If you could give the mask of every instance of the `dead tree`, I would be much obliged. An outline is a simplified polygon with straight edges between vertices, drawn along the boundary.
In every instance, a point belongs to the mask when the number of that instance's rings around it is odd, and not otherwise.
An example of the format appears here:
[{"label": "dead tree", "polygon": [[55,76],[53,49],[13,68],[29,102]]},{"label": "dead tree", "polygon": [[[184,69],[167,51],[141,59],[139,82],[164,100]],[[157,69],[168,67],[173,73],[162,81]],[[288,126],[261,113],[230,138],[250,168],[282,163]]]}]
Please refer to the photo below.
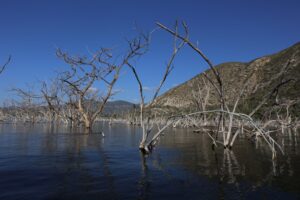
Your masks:
[{"label": "dead tree", "polygon": [[57,97],[57,88],[54,87],[53,86],[49,92],[48,89],[46,82],[43,82],[42,85],[41,91],[43,98],[46,102],[50,120],[52,122],[54,120],[57,109],[57,106],[52,102],[56,102],[58,98]]},{"label": "dead tree", "polygon": [[[239,93],[231,109],[227,103],[225,98],[223,81],[219,72],[208,58],[198,47],[198,46],[191,42],[188,36],[188,29],[187,25],[183,22],[183,27],[187,34],[183,35],[178,33],[177,28],[173,30],[160,23],[156,23],[159,27],[185,43],[201,57],[208,65],[211,71],[212,71],[213,77],[208,76],[205,71],[203,74],[207,81],[210,83],[217,93],[220,107],[220,109],[214,110],[201,111],[185,115],[171,117],[166,124],[152,139],[149,144],[150,146],[156,143],[156,141],[165,129],[173,123],[177,123],[179,121],[183,119],[191,119],[191,117],[196,115],[209,113],[212,114],[218,114],[219,116],[217,126],[216,135],[215,139],[209,132],[208,134],[211,138],[215,147],[219,143],[223,144],[224,148],[231,147],[233,144],[239,132],[239,128],[233,135],[232,130],[234,121],[238,121],[240,123],[246,123],[252,127],[254,132],[258,133],[264,138],[266,142],[269,146],[273,153],[274,158],[276,154],[275,146],[283,152],[283,151],[279,144],[269,135],[269,132],[264,130],[255,123],[251,116],[267,101],[272,97],[277,95],[280,88],[287,83],[291,81],[290,79],[286,80],[283,77],[289,65],[290,61],[284,66],[282,70],[277,76],[280,77],[280,82],[262,99],[260,104],[257,105],[249,115],[242,113],[237,113],[236,110],[240,100],[244,94],[249,81],[255,70],[245,79],[242,88]],[[219,141],[217,136],[220,131],[223,136],[223,141]]]},{"label": "dead tree", "polygon": [[47,108],[47,119],[45,120],[52,122],[62,122],[66,124],[70,124],[71,126],[75,123],[73,123],[75,117],[74,116],[75,111],[72,110],[74,110],[72,104],[70,104],[71,100],[69,99],[71,95],[66,95],[67,92],[61,83],[58,79],[56,79],[52,80],[49,85],[46,81],[42,82],[41,90],[41,94],[45,104]]},{"label": "dead tree", "polygon": [[296,132],[297,123],[299,123],[298,119],[292,115],[291,111],[291,107],[296,106],[296,104],[299,104],[300,100],[285,100],[281,102],[279,103],[281,104],[275,105],[271,110],[267,111],[262,122],[264,128],[273,128],[272,132],[280,132],[280,130],[283,135],[287,132],[289,132],[289,130],[294,129],[295,134]]},{"label": "dead tree", "polygon": [[[210,95],[210,91],[211,89],[208,84],[204,77],[201,77],[201,82],[202,82],[201,86],[198,82],[197,86],[197,90],[195,92],[193,89],[192,94],[192,101],[196,107],[198,111],[206,111],[209,104]],[[207,122],[207,117],[204,113],[202,117],[203,125],[205,125],[209,122]]]},{"label": "dead tree", "polygon": [[[95,120],[103,111],[105,105],[114,93],[113,88],[119,77],[120,72],[124,65],[128,63],[136,57],[144,54],[148,43],[147,38],[142,35],[129,42],[130,46],[124,57],[116,64],[116,59],[112,54],[112,49],[102,48],[94,54],[91,58],[83,57],[76,57],[70,56],[59,49],[57,52],[57,56],[70,66],[70,70],[61,73],[59,78],[61,82],[68,91],[70,101],[69,105],[73,106],[76,111],[80,114],[80,122],[82,122],[86,128],[90,130]],[[101,85],[99,84],[105,85],[106,90],[102,91],[95,85]]]},{"label": "dead tree", "polygon": [[258,105],[253,109],[251,113],[249,113],[249,116],[253,116],[264,104],[271,99],[276,99],[274,100],[278,101],[278,97],[279,91],[283,86],[295,80],[290,78],[289,79],[285,79],[285,76],[287,72],[295,60],[294,59],[295,54],[294,54],[291,59],[288,60],[281,69],[281,71],[274,77],[263,85],[260,88],[268,86],[271,82],[272,81],[277,81],[277,84],[263,97]]},{"label": "dead tree", "polygon": [[[199,49],[197,45],[190,41],[189,37],[189,30],[187,24],[183,21],[182,25],[185,31],[185,35],[182,35],[177,32],[179,31],[173,30],[158,22],[156,24],[162,29],[184,42],[193,50],[207,63],[213,74],[213,77],[207,76],[209,75],[205,72],[202,73],[207,80],[213,87],[217,93],[219,98],[218,98],[220,106],[220,110],[224,111],[224,109],[228,109],[228,107],[225,100],[224,89],[224,85],[222,80],[221,75],[219,72],[205,54]],[[225,142],[224,122],[225,118],[224,120],[223,112],[220,112],[217,128],[216,138],[220,130],[223,134],[223,139]]]},{"label": "dead tree", "polygon": [[[175,37],[183,41],[193,50],[207,63],[209,67],[213,74],[213,77],[208,76],[206,72],[202,72],[204,76],[213,87],[217,93],[219,98],[218,98],[220,106],[220,110],[228,109],[228,107],[225,100],[224,90],[224,86],[221,75],[218,70],[214,67],[213,63],[210,60],[198,47],[198,45],[196,45],[192,42],[190,40],[188,36],[189,34],[188,35],[189,30],[187,25],[184,21],[182,24],[183,28],[185,29],[186,33],[185,35],[181,35],[177,32],[173,30],[158,22],[156,24],[162,29],[166,31]],[[219,120],[218,121],[216,137],[217,137],[220,130],[223,134],[223,138],[225,141],[224,126],[224,120],[223,112],[220,112]]]},{"label": "dead tree", "polygon": [[[146,117],[145,108],[148,107],[149,109],[153,109],[152,106],[155,105],[158,95],[167,78],[173,69],[174,68],[173,63],[176,56],[180,49],[184,46],[185,42],[179,42],[178,44],[177,37],[174,37],[174,45],[172,53],[170,58],[166,66],[165,65],[165,70],[161,80],[158,86],[155,91],[153,96],[151,100],[148,104],[145,103],[145,99],[143,85],[140,77],[137,71],[135,66],[129,62],[126,63],[127,65],[131,70],[138,84],[139,89],[140,101],[140,119],[139,119],[142,130],[142,138],[139,145],[140,150],[146,153],[147,153],[151,150],[151,146],[147,143],[149,139],[149,135],[151,134],[153,127],[153,123],[150,123],[150,118],[149,113]],[[178,31],[178,26],[177,21],[175,25],[175,30]]]},{"label": "dead tree", "polygon": [[[9,56],[6,62],[1,66],[0,67],[0,74],[2,74],[6,67],[9,63],[11,60],[11,56]],[[1,118],[2,121],[5,117],[4,118],[5,115],[1,109],[0,113],[1,111],[1,116],[2,120]]]},{"label": "dead tree", "polygon": [[31,85],[27,89],[13,88],[11,91],[15,93],[20,99],[20,101],[16,102],[17,108],[15,117],[15,121],[20,121],[24,122],[35,123],[43,118],[41,111],[40,96],[34,93],[34,92]]}]

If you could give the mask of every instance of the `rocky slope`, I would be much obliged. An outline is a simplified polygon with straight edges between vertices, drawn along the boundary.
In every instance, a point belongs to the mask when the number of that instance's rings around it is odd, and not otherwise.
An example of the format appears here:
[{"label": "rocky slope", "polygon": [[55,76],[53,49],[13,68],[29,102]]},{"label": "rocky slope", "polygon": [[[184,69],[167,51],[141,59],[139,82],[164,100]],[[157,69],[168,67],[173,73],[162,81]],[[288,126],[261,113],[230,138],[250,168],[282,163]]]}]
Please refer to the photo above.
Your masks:
[{"label": "rocky slope", "polygon": [[[261,100],[265,96],[279,84],[280,82],[290,80],[290,81],[279,89],[277,98],[269,100],[262,109],[263,110],[267,109],[274,105],[283,104],[300,99],[300,43],[296,44],[275,54],[262,57],[254,60],[248,63],[234,62],[220,64],[215,68],[220,72],[224,85],[224,89],[227,101],[229,105],[232,105],[244,84],[245,80],[250,77],[245,92],[238,109],[246,113],[251,111]],[[172,107],[177,109],[186,110],[196,109],[199,98],[204,99],[209,89],[208,107],[215,107],[218,101],[216,92],[212,85],[207,80],[202,73],[201,73],[190,80],[168,91],[157,99],[156,106],[165,107]],[[294,115],[299,115],[300,107],[298,102],[290,108]],[[206,71],[209,77],[214,77],[211,70]],[[287,68],[287,72],[283,73],[282,72],[287,63],[290,63]]]}]

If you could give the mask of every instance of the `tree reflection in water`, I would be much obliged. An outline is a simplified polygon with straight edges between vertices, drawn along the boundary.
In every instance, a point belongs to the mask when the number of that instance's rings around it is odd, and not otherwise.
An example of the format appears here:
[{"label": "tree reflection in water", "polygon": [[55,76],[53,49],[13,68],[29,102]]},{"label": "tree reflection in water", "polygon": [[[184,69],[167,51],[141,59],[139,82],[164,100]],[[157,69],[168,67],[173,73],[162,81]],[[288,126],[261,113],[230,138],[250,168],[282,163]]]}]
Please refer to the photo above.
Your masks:
[{"label": "tree reflection in water", "polygon": [[[270,151],[259,138],[255,141],[240,137],[232,150],[217,148],[212,151],[210,138],[203,134],[196,134],[189,130],[171,129],[160,139],[158,148],[153,150],[152,154],[145,156],[138,151],[138,146],[141,134],[139,128],[120,124],[109,126],[104,124],[97,128],[98,133],[86,134],[79,128],[69,129],[69,127],[37,125],[4,125],[0,126],[0,173],[1,177],[0,185],[5,187],[0,188],[0,199],[7,199],[16,197],[16,189],[22,198],[34,199],[38,196],[48,199],[159,199],[167,198],[178,199],[214,199],[218,198],[225,199],[261,198],[265,195],[269,198],[276,197],[278,191],[285,191],[284,195],[298,193],[300,169],[298,141],[299,137],[293,132],[287,132],[285,137],[278,137],[277,141],[284,144],[286,154],[272,161],[270,157]],[[102,129],[105,133],[105,138],[99,133]]]},{"label": "tree reflection in water", "polygon": [[[286,153],[274,160],[270,159],[270,151],[259,137],[257,140],[249,140],[242,137],[238,139],[235,147],[231,150],[218,148],[214,151],[211,149],[210,142],[205,139],[206,135],[194,136],[183,130],[179,133],[174,133],[172,139],[163,139],[160,145],[170,149],[175,148],[180,151],[176,157],[176,165],[181,165],[190,172],[194,173],[201,177],[205,176],[211,179],[217,179],[219,183],[219,196],[224,197],[224,192],[230,185],[235,187],[235,192],[241,197],[251,190],[255,191],[261,188],[268,187],[272,185],[291,190],[298,191],[296,184],[298,180],[294,175],[300,164],[296,158],[299,158],[299,149],[297,145],[298,140],[297,133],[291,131],[285,136],[278,136],[278,141],[282,140],[285,144],[284,148]],[[168,160],[168,158],[162,158],[162,160]],[[250,188],[246,190],[241,188]]]}]

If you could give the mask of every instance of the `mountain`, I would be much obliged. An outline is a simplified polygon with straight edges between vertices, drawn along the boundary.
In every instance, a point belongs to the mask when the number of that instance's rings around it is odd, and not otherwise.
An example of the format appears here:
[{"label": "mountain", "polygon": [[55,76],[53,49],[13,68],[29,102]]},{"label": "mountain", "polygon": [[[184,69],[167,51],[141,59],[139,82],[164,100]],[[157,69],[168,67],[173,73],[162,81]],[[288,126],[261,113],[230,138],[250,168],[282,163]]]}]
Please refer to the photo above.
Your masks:
[{"label": "mountain", "polygon": [[[276,95],[272,98],[263,106],[261,110],[269,109],[272,106],[286,104],[290,102],[297,102],[290,109],[293,114],[299,116],[300,110],[299,102],[300,98],[300,42],[290,47],[277,53],[256,59],[247,63],[239,62],[233,62],[225,63],[215,66],[215,67],[221,75],[223,82],[226,101],[229,105],[233,105],[243,86],[246,79],[250,77],[250,79],[247,83],[245,91],[237,110],[248,113],[257,105],[260,103],[264,96],[267,96],[279,83],[287,81],[288,83],[282,86],[278,91],[278,96],[274,99]],[[197,102],[200,98],[204,98],[209,89],[209,96],[207,105],[210,107],[215,107],[218,102],[217,94],[215,89],[208,81],[201,72],[200,74],[180,85],[168,91],[159,97],[156,102],[155,106],[176,108],[178,110],[194,110],[197,106]],[[215,81],[212,71],[209,69],[204,72]],[[283,73],[286,65],[287,70]]]},{"label": "mountain", "polygon": [[[105,105],[102,115],[103,116],[109,117],[114,116],[123,116],[132,111],[136,106],[135,104],[125,101],[121,100],[117,100],[115,101],[108,101]],[[45,106],[34,105],[33,107],[28,107],[27,110],[23,109],[18,106],[14,106],[0,107],[0,122],[1,120],[1,115],[3,119],[4,117],[5,116],[1,114],[3,113],[10,113],[11,116],[13,116],[22,110],[27,112],[34,112],[36,116],[37,115],[39,115],[35,113],[39,113],[38,110],[41,113],[45,112],[48,108]],[[92,108],[96,109],[97,105],[98,107],[99,102],[93,101],[92,104]]]},{"label": "mountain", "polygon": [[104,109],[104,113],[102,113],[108,115],[115,114],[123,114],[130,111],[134,108],[135,104],[125,101],[121,100],[118,100],[114,101],[108,101],[105,106]]}]

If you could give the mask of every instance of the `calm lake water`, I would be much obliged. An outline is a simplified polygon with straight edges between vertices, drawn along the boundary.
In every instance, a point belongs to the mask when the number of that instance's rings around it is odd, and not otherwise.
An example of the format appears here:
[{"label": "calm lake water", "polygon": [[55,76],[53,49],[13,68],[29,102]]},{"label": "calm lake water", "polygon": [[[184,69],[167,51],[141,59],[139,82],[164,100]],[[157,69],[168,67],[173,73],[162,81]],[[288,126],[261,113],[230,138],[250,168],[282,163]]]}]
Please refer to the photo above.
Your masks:
[{"label": "calm lake water", "polygon": [[85,134],[78,130],[71,131],[67,128],[50,127],[49,125],[37,125],[33,126],[21,124],[17,125],[0,124],[0,199],[73,199],[186,199],[300,199],[300,149],[298,145],[300,138],[292,134],[278,140],[285,145],[286,155],[278,158],[276,162],[272,162],[270,150],[261,142],[255,142],[242,137],[238,139],[232,151],[224,151],[221,147],[212,152],[210,139],[205,135],[194,133],[190,130],[176,129],[170,129],[161,139],[159,144],[152,154],[145,157],[138,151],[138,145],[141,134],[139,127],[134,127],[123,124],[110,125],[97,123],[96,131],[103,130],[106,134],[104,138],[99,134]]}]

